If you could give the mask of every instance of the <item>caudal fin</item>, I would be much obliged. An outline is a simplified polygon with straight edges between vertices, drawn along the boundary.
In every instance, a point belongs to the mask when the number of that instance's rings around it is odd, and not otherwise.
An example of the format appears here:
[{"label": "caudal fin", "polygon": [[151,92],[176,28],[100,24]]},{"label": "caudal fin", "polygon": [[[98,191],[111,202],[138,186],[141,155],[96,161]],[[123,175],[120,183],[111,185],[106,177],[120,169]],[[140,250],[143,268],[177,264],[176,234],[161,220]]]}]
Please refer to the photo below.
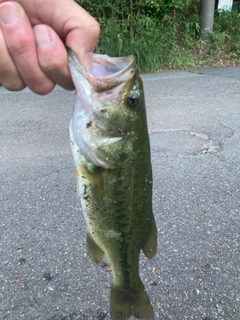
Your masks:
[{"label": "caudal fin", "polygon": [[154,320],[153,310],[151,305],[147,294],[143,286],[136,292],[129,288],[117,288],[113,284],[111,288],[110,307],[110,314],[112,320],[125,320],[132,316],[139,319],[150,320]]}]

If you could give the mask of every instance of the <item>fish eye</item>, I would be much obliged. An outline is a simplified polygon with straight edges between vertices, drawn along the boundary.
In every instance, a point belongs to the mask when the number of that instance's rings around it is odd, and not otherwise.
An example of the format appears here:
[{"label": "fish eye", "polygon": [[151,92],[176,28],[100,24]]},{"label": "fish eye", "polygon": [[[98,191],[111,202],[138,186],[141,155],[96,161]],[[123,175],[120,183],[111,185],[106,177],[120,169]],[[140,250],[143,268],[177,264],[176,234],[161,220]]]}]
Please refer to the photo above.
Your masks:
[{"label": "fish eye", "polygon": [[131,91],[127,97],[126,99],[127,105],[130,109],[134,109],[138,106],[140,98],[139,95],[140,94],[136,91]]}]

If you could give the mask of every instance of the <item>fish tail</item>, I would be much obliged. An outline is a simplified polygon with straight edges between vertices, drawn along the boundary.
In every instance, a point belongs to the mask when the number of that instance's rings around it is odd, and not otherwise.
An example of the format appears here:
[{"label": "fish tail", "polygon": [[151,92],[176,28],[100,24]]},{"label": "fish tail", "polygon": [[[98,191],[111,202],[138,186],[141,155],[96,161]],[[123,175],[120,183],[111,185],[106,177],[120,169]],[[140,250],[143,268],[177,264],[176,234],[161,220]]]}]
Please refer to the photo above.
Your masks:
[{"label": "fish tail", "polygon": [[125,320],[131,316],[134,316],[135,318],[147,320],[154,320],[153,310],[150,301],[142,283],[140,290],[134,291],[130,288],[122,288],[116,287],[113,283],[111,289],[110,306],[110,314],[112,320]]}]

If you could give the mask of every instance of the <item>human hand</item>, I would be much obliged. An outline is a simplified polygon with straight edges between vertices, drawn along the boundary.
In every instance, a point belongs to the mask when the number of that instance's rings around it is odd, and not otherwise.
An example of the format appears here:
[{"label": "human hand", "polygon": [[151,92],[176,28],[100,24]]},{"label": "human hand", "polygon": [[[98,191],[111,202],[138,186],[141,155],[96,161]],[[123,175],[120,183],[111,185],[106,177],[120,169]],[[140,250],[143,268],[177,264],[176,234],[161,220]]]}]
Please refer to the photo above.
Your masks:
[{"label": "human hand", "polygon": [[72,0],[18,0],[12,1],[0,0],[0,85],[11,91],[17,91],[21,90],[27,86],[35,93],[43,95],[49,93],[54,87],[57,84],[68,90],[74,89],[68,66],[68,60],[65,45],[73,50],[83,65],[88,69],[92,69],[92,54],[99,36],[99,26],[95,19],[88,14],[85,10]]}]

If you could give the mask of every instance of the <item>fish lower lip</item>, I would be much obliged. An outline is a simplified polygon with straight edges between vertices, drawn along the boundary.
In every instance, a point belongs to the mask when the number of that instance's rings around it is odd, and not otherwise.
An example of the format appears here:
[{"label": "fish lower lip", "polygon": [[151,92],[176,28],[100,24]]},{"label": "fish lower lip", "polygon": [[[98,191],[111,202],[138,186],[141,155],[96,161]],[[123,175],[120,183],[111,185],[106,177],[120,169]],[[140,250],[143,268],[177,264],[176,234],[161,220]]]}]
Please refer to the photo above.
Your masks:
[{"label": "fish lower lip", "polygon": [[98,146],[106,146],[116,143],[122,139],[124,137],[111,137],[113,138],[106,137],[108,138],[103,137],[99,137],[98,136],[97,141]]}]

